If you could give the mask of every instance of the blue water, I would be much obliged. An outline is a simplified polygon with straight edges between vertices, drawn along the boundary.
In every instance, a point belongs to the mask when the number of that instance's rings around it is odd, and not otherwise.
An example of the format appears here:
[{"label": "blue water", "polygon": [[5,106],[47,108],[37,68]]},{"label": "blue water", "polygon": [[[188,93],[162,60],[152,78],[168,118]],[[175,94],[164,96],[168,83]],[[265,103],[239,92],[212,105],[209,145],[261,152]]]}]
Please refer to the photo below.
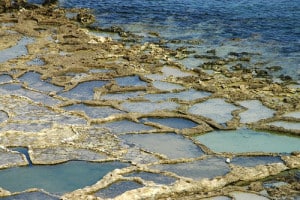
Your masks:
[{"label": "blue water", "polygon": [[54,194],[61,194],[75,190],[95,183],[99,180],[109,172],[114,170],[118,168],[123,168],[129,165],[125,163],[116,162],[96,163],[81,161],[70,161],[65,163],[54,165],[33,165],[25,167],[18,167],[0,170],[0,187],[1,187],[12,192],[19,192],[24,191],[31,188],[38,188]]},{"label": "blue water", "polygon": [[[256,56],[250,64],[264,68],[272,66],[282,66],[284,70],[274,73],[277,77],[281,74],[288,75],[299,81],[300,76],[300,0],[270,0],[270,1],[258,0],[153,0],[60,0],[59,5],[63,7],[76,7],[91,8],[96,16],[97,20],[95,24],[101,27],[105,27],[118,26],[124,29],[145,37],[150,37],[148,33],[152,31],[158,32],[163,39],[170,40],[178,39],[187,41],[194,40],[201,40],[200,44],[191,46],[198,52],[205,52],[210,49],[215,49],[222,55],[228,51],[233,50],[237,52],[254,52],[262,55]],[[259,66],[254,64],[265,62],[264,66]],[[242,39],[238,42],[232,41],[237,38]],[[30,0],[36,2],[39,0]]]}]

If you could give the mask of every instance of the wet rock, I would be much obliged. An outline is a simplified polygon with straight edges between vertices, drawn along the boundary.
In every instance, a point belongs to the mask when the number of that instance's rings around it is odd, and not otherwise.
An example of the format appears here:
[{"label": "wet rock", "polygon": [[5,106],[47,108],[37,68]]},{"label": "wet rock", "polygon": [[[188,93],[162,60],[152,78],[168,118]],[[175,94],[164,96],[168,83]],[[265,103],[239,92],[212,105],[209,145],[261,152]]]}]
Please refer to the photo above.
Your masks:
[{"label": "wet rock", "polygon": [[260,182],[254,182],[250,184],[249,187],[250,190],[258,192],[262,191],[264,189],[262,183]]},{"label": "wet rock", "polygon": [[256,73],[258,77],[267,77],[269,75],[268,72],[268,71],[260,69],[261,70],[256,70]]},{"label": "wet rock", "polygon": [[276,72],[277,71],[283,70],[282,69],[282,67],[280,66],[271,66],[266,68],[268,69],[268,70]]},{"label": "wet rock", "polygon": [[43,0],[45,1],[42,3],[43,6],[47,6],[57,4],[58,2],[58,0]]},{"label": "wet rock", "polygon": [[77,21],[85,25],[92,24],[95,20],[95,19],[94,15],[91,14],[86,12],[82,12],[78,14],[77,17]]},{"label": "wet rock", "polygon": [[216,49],[210,49],[212,50],[208,50],[205,52],[215,55],[216,53]]},{"label": "wet rock", "polygon": [[11,10],[19,9],[24,8],[29,9],[29,8],[33,9],[34,8],[38,8],[35,6],[27,3],[26,0],[5,0],[0,2],[0,12],[5,12]]},{"label": "wet rock", "polygon": [[282,74],[278,77],[283,81],[292,81],[292,77],[291,77],[287,75]]},{"label": "wet rock", "polygon": [[217,56],[211,55],[194,55],[194,58],[201,59],[221,59]]},{"label": "wet rock", "polygon": [[244,69],[243,65],[241,64],[237,64],[233,66],[230,68],[233,70],[240,70]]},{"label": "wet rock", "polygon": [[160,37],[160,34],[157,32],[152,32],[154,31],[150,32],[149,33],[149,34],[156,37]]},{"label": "wet rock", "polygon": [[292,154],[291,155],[295,156],[300,157],[300,151],[294,151],[290,153]]}]

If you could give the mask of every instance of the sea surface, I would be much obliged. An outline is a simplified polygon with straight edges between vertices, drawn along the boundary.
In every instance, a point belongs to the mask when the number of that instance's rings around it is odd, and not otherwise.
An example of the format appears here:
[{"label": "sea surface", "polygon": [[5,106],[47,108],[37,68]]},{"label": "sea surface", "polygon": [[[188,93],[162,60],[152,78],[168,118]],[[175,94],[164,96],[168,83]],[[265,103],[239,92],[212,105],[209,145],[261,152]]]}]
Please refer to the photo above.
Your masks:
[{"label": "sea surface", "polygon": [[[156,32],[160,36],[159,40],[163,39],[172,42],[180,40],[182,45],[194,50],[198,54],[204,53],[208,50],[215,49],[217,56],[226,57],[231,52],[247,52],[252,54],[251,63],[243,64],[247,67],[262,69],[267,69],[276,66],[282,67],[282,70],[268,70],[273,77],[279,77],[280,75],[289,76],[300,83],[300,0],[271,0],[267,1],[263,0],[59,0],[59,6],[69,8],[73,7],[88,8],[92,9],[97,19],[95,25],[105,28],[113,26],[117,26],[138,35],[143,36],[144,40],[155,40],[150,32]],[[183,62],[189,68],[201,65],[201,61],[189,60]],[[41,2],[41,0],[29,0],[29,2]]]}]

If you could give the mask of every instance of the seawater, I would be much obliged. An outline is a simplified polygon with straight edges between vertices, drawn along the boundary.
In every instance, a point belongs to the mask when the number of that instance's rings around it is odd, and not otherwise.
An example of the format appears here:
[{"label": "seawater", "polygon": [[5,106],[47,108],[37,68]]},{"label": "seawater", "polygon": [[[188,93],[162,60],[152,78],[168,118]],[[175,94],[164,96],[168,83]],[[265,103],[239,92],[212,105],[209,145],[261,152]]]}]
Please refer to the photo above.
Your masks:
[{"label": "seawater", "polygon": [[[153,39],[148,32],[157,32],[164,39],[169,41],[174,40],[182,40],[184,44],[194,49],[199,53],[203,53],[210,49],[216,49],[217,55],[223,56],[228,55],[229,51],[254,53],[253,57],[249,65],[260,68],[265,68],[273,66],[280,66],[284,69],[278,72],[273,72],[274,77],[282,74],[290,76],[299,83],[300,77],[300,7],[299,0],[272,0],[268,1],[258,0],[150,0],[88,0],[84,1],[80,0],[59,0],[59,6],[68,8],[72,7],[91,8],[96,16],[97,21],[95,25],[105,28],[113,26],[118,26],[126,30],[144,37],[145,41]],[[39,4],[42,0],[28,0]],[[188,41],[196,41],[202,41],[196,44],[192,44]]]},{"label": "seawater", "polygon": [[28,167],[18,167],[0,170],[0,185],[7,190],[14,192],[19,192],[24,191],[30,188],[37,188],[46,190],[48,192],[55,194],[61,194],[75,190],[95,183],[99,180],[109,172],[117,168],[123,168],[128,166],[128,164],[118,162],[96,163],[81,161],[70,161],[65,163],[54,165],[32,165]]}]

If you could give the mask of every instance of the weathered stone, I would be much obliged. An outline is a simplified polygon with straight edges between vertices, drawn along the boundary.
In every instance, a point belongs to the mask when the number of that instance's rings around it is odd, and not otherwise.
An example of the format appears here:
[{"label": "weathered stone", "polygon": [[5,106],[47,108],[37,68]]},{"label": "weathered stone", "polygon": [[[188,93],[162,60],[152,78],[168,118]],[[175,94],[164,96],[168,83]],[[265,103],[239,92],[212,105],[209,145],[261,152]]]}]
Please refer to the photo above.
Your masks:
[{"label": "weathered stone", "polygon": [[[284,163],[264,163],[250,167],[236,166],[233,162],[225,163],[225,158],[233,158],[240,154],[231,152],[225,153],[215,153],[199,142],[193,140],[193,134],[202,134],[215,129],[235,129],[241,126],[239,117],[243,109],[237,103],[243,101],[258,101],[274,111],[275,115],[269,115],[258,123],[254,118],[249,121],[241,119],[247,125],[265,129],[297,134],[299,130],[273,129],[266,125],[280,119],[298,124],[299,119],[282,115],[286,113],[299,110],[299,93],[297,89],[291,89],[280,83],[274,83],[267,76],[269,72],[262,68],[254,73],[255,68],[246,68],[241,63],[234,66],[235,72],[228,70],[226,64],[249,62],[253,54],[245,52],[231,52],[227,58],[216,57],[216,49],[207,51],[205,55],[194,55],[198,59],[208,59],[212,62],[206,62],[198,68],[190,70],[173,60],[186,58],[190,54],[195,52],[184,48],[173,50],[151,43],[127,45],[124,41],[138,41],[139,37],[118,27],[112,27],[108,29],[94,28],[93,31],[118,33],[124,40],[120,42],[107,37],[97,36],[89,30],[82,27],[87,25],[95,19],[87,10],[77,9],[71,10],[78,18],[68,19],[65,14],[70,10],[50,6],[31,9],[23,9],[14,13],[1,13],[0,22],[12,23],[9,27],[0,26],[0,52],[16,45],[21,38],[26,37],[34,38],[31,44],[26,45],[27,53],[17,58],[8,59],[1,63],[0,72],[12,77],[0,83],[0,110],[7,114],[7,118],[0,123],[0,144],[5,148],[1,154],[2,167],[10,167],[27,163],[23,155],[5,150],[9,147],[27,147],[33,163],[44,164],[64,162],[73,159],[95,161],[124,160],[131,163],[131,167],[120,170],[115,170],[93,185],[63,195],[62,199],[101,199],[93,194],[119,181],[139,181],[144,187],[131,190],[119,195],[115,199],[160,199],[190,197],[195,199],[229,194],[234,191],[250,192],[262,190],[260,179],[266,178],[288,169],[300,169],[299,152],[283,156],[275,152],[272,156],[281,156]],[[203,149],[201,156],[179,157],[171,155],[171,159],[159,154],[168,152],[154,152],[158,149],[143,145],[127,144],[119,139],[120,135],[129,133],[142,134],[167,133],[171,131],[186,136],[184,140]],[[224,158],[219,166],[221,170],[228,169],[228,173],[211,179],[194,180],[171,173],[149,169],[151,165],[164,163],[169,165],[198,163],[207,156],[217,155]],[[190,114],[191,106],[213,101],[215,99],[223,99],[222,103],[234,108],[224,113],[229,115],[229,120],[215,120],[221,123],[226,122],[226,126],[204,116],[200,113]],[[166,173],[177,180],[174,184],[168,185],[158,184],[135,177],[124,177],[124,175],[136,171],[143,171],[157,173]],[[106,116],[98,116],[95,120],[91,114],[76,110],[65,110],[64,107],[79,104],[110,107],[121,112]],[[175,117],[192,120],[199,125],[182,129],[167,126],[161,123],[146,122],[139,120],[152,117]],[[289,186],[277,192],[269,191],[276,196],[289,195],[300,187],[293,178]],[[27,6],[25,5],[11,6],[9,1],[0,1],[0,12]],[[40,74],[34,85],[23,77],[32,72]],[[92,88],[82,88],[85,92],[73,90],[78,86],[96,82],[103,83]],[[44,87],[44,82],[61,87],[58,91],[46,91],[38,87]],[[131,77],[139,77],[143,83],[122,84]],[[165,87],[175,84],[182,86],[171,93]],[[270,155],[263,152],[251,153],[246,152],[242,155],[255,156]],[[67,97],[63,94],[71,92],[81,94],[80,98]],[[26,64],[37,58],[43,61],[43,65]],[[232,186],[240,182],[248,186],[248,191],[240,187]],[[0,190],[0,196],[12,195],[7,191]],[[198,44],[202,41],[188,41],[189,44]],[[267,70],[275,71],[280,68],[274,66]],[[213,114],[219,115],[223,106]],[[138,124],[141,128],[131,127],[132,124]],[[280,77],[290,82],[290,77]],[[184,41],[177,40],[169,42],[180,43]],[[127,123],[127,126],[123,126],[119,121]],[[214,70],[206,73],[203,69]],[[201,92],[211,92],[201,96]],[[49,0],[46,4],[56,2]],[[106,99],[110,95],[115,97]],[[160,44],[167,42],[162,40]],[[180,146],[186,148],[186,144]],[[156,32],[151,34],[157,36]]]}]

